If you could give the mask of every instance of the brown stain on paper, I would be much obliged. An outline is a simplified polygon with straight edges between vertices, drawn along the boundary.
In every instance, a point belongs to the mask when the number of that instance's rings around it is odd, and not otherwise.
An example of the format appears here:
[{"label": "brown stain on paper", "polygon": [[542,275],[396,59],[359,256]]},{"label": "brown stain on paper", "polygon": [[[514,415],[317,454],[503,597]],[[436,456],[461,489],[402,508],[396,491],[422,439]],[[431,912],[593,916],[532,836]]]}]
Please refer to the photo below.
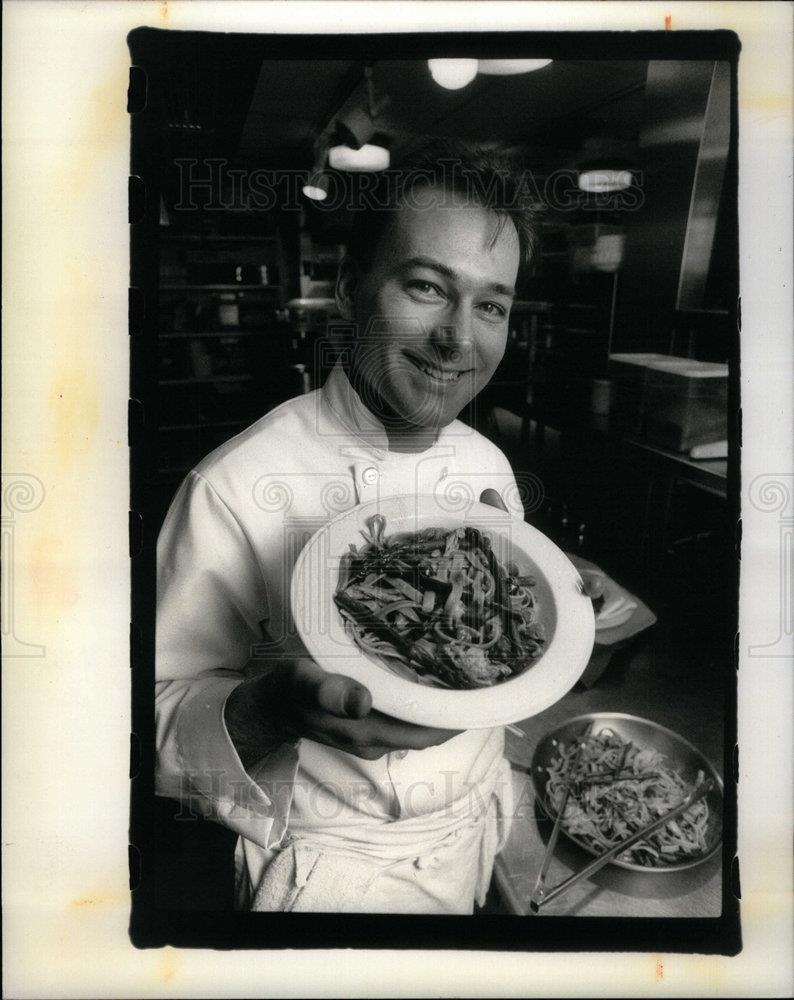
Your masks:
[{"label": "brown stain on paper", "polygon": [[[79,334],[92,328],[92,307],[89,298],[64,292],[64,299],[53,311],[72,311],[69,324],[72,343],[69,349],[61,351],[55,364],[48,373],[39,459],[48,472],[45,483],[46,497],[37,518],[36,529],[26,541],[25,600],[33,619],[42,618],[40,626],[50,633],[63,622],[78,604],[80,596],[80,573],[86,559],[85,534],[95,508],[96,474],[91,467],[102,444],[100,438],[102,389],[97,371],[101,351],[92,349],[91,338]],[[66,287],[77,287],[76,267],[67,265]]]},{"label": "brown stain on paper", "polygon": [[180,963],[179,955],[172,947],[165,947],[159,959],[158,966],[158,977],[163,983],[168,984],[175,978],[178,972]]},{"label": "brown stain on paper", "polygon": [[49,450],[57,471],[63,474],[72,469],[77,461],[91,451],[99,425],[99,387],[93,369],[96,362],[88,359],[83,351],[77,351],[70,356],[63,358],[58,362],[48,395],[48,407],[51,418],[52,433],[49,442]]},{"label": "brown stain on paper", "polygon": [[[92,87],[82,112],[82,126],[79,139],[65,151],[55,167],[50,192],[56,203],[56,211],[61,214],[64,200],[94,195],[97,176],[102,174],[100,159],[129,144],[129,119],[126,113],[127,91],[129,80],[129,67],[121,62],[102,83]],[[123,116],[119,113],[121,108],[126,112]]]},{"label": "brown stain on paper", "polygon": [[39,607],[46,607],[53,622],[57,623],[61,616],[77,604],[80,592],[69,564],[69,556],[63,553],[63,531],[60,535],[48,528],[37,532],[31,544],[28,568],[31,597]]},{"label": "brown stain on paper", "polygon": [[[40,377],[30,398],[36,420],[25,447],[27,467],[41,476],[46,495],[34,522],[21,522],[18,552],[18,619],[31,635],[50,649],[60,629],[78,609],[89,555],[86,539],[90,537],[103,485],[100,461],[109,444],[117,455],[115,427],[112,442],[104,441],[105,429],[118,404],[126,409],[126,395],[119,401],[114,361],[120,339],[126,348],[126,308],[119,329],[108,330],[103,293],[110,259],[102,244],[87,243],[82,222],[88,201],[92,210],[97,199],[113,198],[116,214],[126,199],[126,183],[116,168],[121,153],[128,157],[129,118],[127,114],[128,60],[121,59],[78,96],[73,113],[81,121],[75,141],[68,141],[56,130],[40,185],[42,218],[59,221],[57,226],[44,230],[52,252],[61,262],[58,272],[47,281],[48,292],[29,315],[30,361],[39,364]],[[104,239],[116,239],[112,225],[106,229]],[[53,667],[58,659],[49,657],[47,665]]]},{"label": "brown stain on paper", "polygon": [[771,120],[780,117],[790,117],[794,108],[794,101],[789,93],[783,90],[766,90],[762,93],[740,94],[740,107],[746,111],[751,112],[757,121]]},{"label": "brown stain on paper", "polygon": [[129,895],[112,891],[110,892],[97,892],[84,896],[76,897],[70,901],[70,909],[75,910],[87,911],[112,906],[129,905]]},{"label": "brown stain on paper", "polygon": [[[100,420],[100,365],[108,347],[97,342],[98,329],[95,299],[100,274],[91,273],[100,263],[99,259],[80,257],[72,243],[67,241],[61,252],[63,273],[52,301],[52,315],[47,319],[60,349],[58,362],[48,387],[47,408],[52,419],[50,436],[46,443],[48,468],[52,460],[57,474],[73,473],[77,459],[90,459]],[[102,83],[90,89],[80,139],[65,155],[65,162],[56,162],[49,192],[54,216],[62,215],[68,204],[73,225],[79,225],[80,210],[76,204],[78,198],[95,195],[94,179],[102,161],[129,142],[128,116],[119,114],[119,108],[125,108],[129,69],[122,63]]]},{"label": "brown stain on paper", "polygon": [[656,982],[661,982],[664,977],[664,966],[661,958],[657,958],[655,966],[655,978]]}]

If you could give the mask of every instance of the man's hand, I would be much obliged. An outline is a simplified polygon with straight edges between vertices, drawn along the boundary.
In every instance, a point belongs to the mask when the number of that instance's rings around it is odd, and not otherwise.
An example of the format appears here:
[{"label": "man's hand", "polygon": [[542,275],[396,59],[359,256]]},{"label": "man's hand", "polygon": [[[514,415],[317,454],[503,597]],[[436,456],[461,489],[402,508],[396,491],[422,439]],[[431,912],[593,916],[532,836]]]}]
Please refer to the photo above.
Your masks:
[{"label": "man's hand", "polygon": [[309,658],[282,662],[269,673],[241,684],[227,699],[225,713],[227,729],[244,766],[250,767],[278,745],[304,737],[347,752],[364,759],[374,760],[390,752],[405,750],[420,750],[440,744],[457,735],[458,731],[417,726],[397,720],[372,708],[372,696],[364,685],[343,675],[328,673]]},{"label": "man's hand", "polygon": [[579,572],[582,579],[584,594],[589,597],[594,601],[603,598],[605,589],[605,582],[608,578],[603,571],[589,568],[579,567]]}]

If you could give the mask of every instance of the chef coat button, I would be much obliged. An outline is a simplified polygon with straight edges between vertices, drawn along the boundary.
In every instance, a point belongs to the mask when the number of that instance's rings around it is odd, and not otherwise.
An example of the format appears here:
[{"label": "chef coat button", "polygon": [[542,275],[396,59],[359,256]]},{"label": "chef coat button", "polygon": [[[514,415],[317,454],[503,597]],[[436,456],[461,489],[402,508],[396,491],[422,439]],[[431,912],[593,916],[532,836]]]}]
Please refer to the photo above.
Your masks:
[{"label": "chef coat button", "polygon": [[367,485],[373,485],[378,481],[379,475],[378,470],[374,467],[367,467],[362,474],[362,480]]}]

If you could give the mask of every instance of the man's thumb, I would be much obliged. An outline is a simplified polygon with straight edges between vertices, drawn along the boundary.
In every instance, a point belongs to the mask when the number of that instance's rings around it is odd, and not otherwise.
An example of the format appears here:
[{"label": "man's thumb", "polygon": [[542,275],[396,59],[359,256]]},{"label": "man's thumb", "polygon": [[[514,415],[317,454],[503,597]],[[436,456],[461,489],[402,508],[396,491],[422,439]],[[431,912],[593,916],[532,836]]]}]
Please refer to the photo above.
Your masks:
[{"label": "man's thumb", "polygon": [[370,692],[366,687],[350,678],[340,674],[327,674],[317,689],[317,703],[320,708],[338,717],[358,719],[365,717],[370,711],[372,707],[372,700]]},{"label": "man's thumb", "polygon": [[480,502],[500,509],[505,511],[509,511],[498,491],[493,488],[485,488],[480,495]]}]

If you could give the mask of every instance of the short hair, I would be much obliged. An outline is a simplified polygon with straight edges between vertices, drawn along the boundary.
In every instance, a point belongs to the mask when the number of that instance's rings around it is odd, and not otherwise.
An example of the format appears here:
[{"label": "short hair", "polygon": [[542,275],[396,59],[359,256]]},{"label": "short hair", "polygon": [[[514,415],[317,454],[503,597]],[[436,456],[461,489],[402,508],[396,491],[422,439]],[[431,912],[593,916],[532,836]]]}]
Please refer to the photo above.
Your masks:
[{"label": "short hair", "polygon": [[348,252],[365,270],[396,210],[404,203],[409,193],[423,186],[441,188],[449,207],[474,204],[493,210],[499,221],[492,240],[497,239],[508,219],[513,222],[518,236],[520,256],[519,274],[524,274],[534,259],[538,242],[538,223],[540,208],[533,196],[533,186],[526,183],[526,176],[509,154],[501,150],[454,139],[431,138],[406,149],[387,171],[379,173],[355,206]]}]

